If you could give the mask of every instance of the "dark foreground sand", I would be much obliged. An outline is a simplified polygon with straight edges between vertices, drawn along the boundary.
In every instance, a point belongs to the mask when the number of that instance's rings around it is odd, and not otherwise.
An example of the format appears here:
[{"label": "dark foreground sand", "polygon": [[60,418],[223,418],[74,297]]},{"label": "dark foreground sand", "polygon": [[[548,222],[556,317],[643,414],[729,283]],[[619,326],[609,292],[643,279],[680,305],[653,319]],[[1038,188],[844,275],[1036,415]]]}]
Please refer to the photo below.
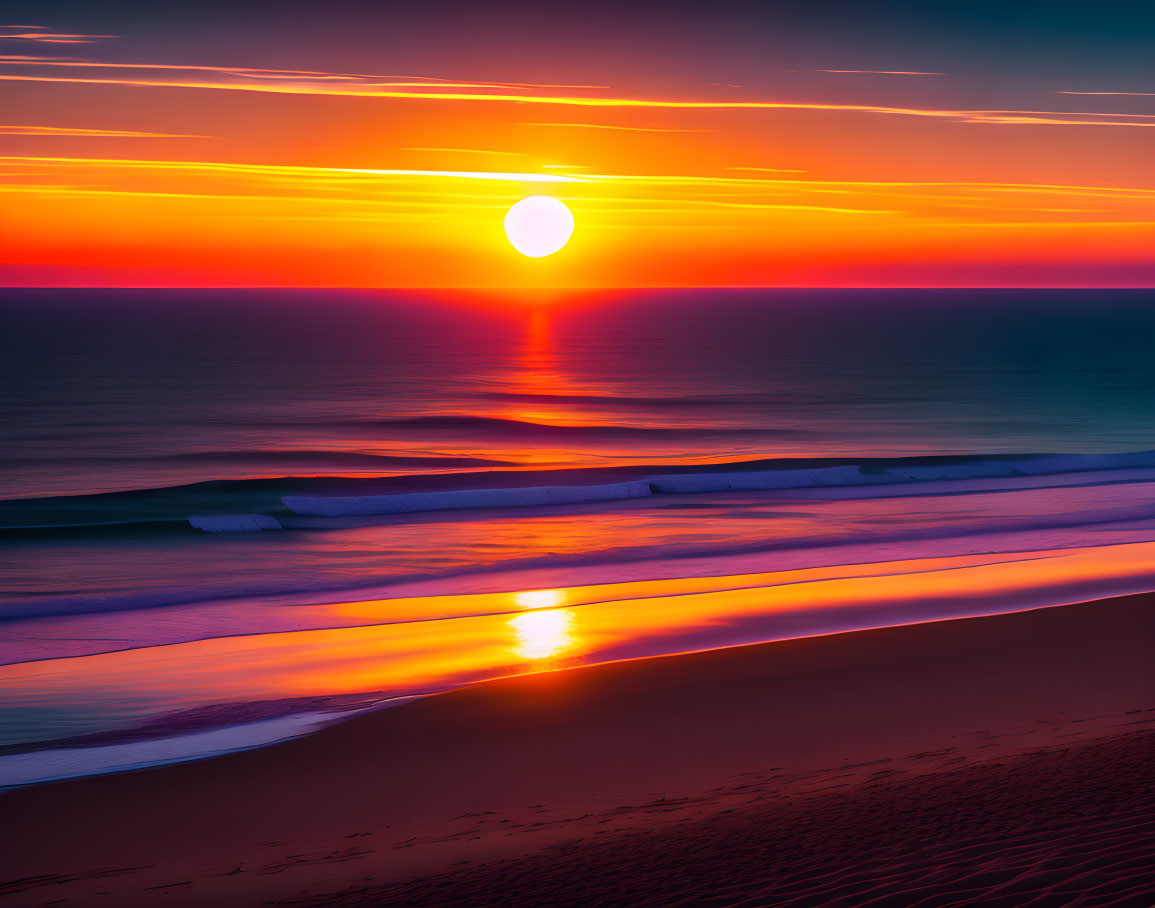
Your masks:
[{"label": "dark foreground sand", "polygon": [[0,904],[86,906],[705,904],[714,905],[1153,905],[1155,894],[1155,597],[1144,596],[995,617],[848,634],[508,679],[354,719],[305,739],[196,764],[41,786],[0,795]]}]

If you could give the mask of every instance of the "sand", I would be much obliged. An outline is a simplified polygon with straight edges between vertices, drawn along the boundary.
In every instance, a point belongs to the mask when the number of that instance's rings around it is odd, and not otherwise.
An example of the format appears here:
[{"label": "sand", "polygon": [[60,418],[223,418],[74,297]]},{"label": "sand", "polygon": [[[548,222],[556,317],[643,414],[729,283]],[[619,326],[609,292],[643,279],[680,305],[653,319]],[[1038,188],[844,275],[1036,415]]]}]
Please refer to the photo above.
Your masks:
[{"label": "sand", "polygon": [[1152,830],[1155,820],[1155,597],[1141,596],[1006,615],[845,634],[504,679],[352,719],[307,738],[198,763],[46,785],[0,794],[0,905],[190,906],[436,904],[1151,905],[1155,888]]}]

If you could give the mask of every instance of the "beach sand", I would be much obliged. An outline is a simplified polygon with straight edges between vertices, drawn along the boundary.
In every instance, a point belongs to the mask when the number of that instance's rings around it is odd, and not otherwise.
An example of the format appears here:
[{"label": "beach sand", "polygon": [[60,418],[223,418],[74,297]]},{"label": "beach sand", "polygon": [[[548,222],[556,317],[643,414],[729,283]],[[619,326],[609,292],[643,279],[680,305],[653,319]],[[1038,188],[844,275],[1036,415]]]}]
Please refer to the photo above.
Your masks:
[{"label": "beach sand", "polygon": [[1151,905],[1155,890],[1155,596],[1146,595],[997,616],[827,636],[503,679],[354,718],[300,740],[196,763],[44,785],[0,794],[0,905],[112,906],[694,904],[729,905]]}]

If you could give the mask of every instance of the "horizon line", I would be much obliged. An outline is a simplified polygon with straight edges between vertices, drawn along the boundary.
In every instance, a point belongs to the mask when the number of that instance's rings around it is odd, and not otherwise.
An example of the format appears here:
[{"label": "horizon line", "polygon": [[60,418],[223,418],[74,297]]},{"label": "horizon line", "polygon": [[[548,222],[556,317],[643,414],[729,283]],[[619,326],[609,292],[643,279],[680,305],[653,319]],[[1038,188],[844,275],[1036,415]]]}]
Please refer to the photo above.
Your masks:
[{"label": "horizon line", "polygon": [[929,290],[1155,290],[1155,284],[1129,285],[978,285],[910,285],[876,284],[851,285],[783,284],[652,285],[615,285],[580,287],[569,286],[449,285],[246,285],[44,285],[0,284],[0,290],[310,290],[443,291],[592,292],[637,290]]}]

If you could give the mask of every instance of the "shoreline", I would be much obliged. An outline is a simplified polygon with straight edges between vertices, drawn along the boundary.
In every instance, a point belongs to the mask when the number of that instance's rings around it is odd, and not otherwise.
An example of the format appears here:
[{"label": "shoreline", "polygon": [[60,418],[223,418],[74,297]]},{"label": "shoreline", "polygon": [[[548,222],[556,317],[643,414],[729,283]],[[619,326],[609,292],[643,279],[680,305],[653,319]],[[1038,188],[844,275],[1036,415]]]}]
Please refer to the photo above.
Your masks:
[{"label": "shoreline", "polygon": [[703,822],[732,808],[716,791],[738,788],[761,773],[764,794],[794,802],[810,780],[842,776],[838,784],[858,787],[884,766],[912,780],[1142,730],[1155,720],[1155,595],[1149,594],[986,617],[965,618],[604,664],[495,680],[347,720],[303,738],[213,759],[0,792],[0,808],[9,820],[0,836],[0,905],[39,905],[62,897],[77,905],[103,894],[107,905],[154,905],[160,892],[166,904],[245,906],[283,898],[327,905],[338,893],[443,875],[461,865],[526,860],[552,846],[581,850],[583,841]]},{"label": "shoreline", "polygon": [[[93,749],[178,745],[184,739],[208,733],[244,732],[280,721],[296,721],[319,729],[366,714],[496,681],[509,680],[531,674],[592,668],[600,666],[698,655],[735,649],[954,621],[990,618],[1054,608],[1064,608],[1089,602],[1112,602],[1155,596],[1154,589],[1096,599],[1025,606],[1012,610],[989,613],[947,615],[876,627],[856,627],[746,643],[734,643],[677,652],[634,655],[574,665],[563,664],[536,672],[525,672],[478,679],[420,693],[398,693],[385,690],[338,694],[316,694],[302,697],[231,702],[181,710],[152,718],[138,725],[57,739],[0,745],[0,769],[9,756],[75,757]],[[27,782],[3,783],[6,774],[0,771],[0,794],[21,788],[106,774],[160,768],[269,746],[301,736],[288,734],[259,743],[248,743],[201,755],[192,750],[188,756],[144,762],[121,769],[89,770]],[[323,629],[362,630],[381,626],[375,624]],[[14,665],[32,665],[41,660],[31,660]],[[226,640],[258,634],[214,638]],[[108,651],[109,655],[130,651],[134,649]],[[153,651],[177,643],[150,647]],[[513,611],[496,616],[525,614]],[[310,729],[301,735],[316,733]],[[478,617],[495,617],[484,613]]]},{"label": "shoreline", "polygon": [[[566,587],[549,584],[564,578],[518,575],[520,593],[495,592],[347,602],[326,606],[269,609],[258,601],[172,615],[156,611],[111,620],[32,623],[0,649],[71,648],[88,633],[135,635],[151,644],[0,666],[7,713],[0,758],[0,785],[8,787],[198,757],[198,752],[216,755],[294,737],[293,717],[328,724],[360,709],[536,671],[562,669],[951,619],[1008,613],[1152,591],[1152,543],[1119,543],[1103,546],[891,560],[877,550],[873,562],[802,568],[777,560],[779,570],[758,573],[766,559],[741,556],[697,567],[704,576]],[[198,634],[186,642],[165,642],[182,623],[219,632]]]}]

